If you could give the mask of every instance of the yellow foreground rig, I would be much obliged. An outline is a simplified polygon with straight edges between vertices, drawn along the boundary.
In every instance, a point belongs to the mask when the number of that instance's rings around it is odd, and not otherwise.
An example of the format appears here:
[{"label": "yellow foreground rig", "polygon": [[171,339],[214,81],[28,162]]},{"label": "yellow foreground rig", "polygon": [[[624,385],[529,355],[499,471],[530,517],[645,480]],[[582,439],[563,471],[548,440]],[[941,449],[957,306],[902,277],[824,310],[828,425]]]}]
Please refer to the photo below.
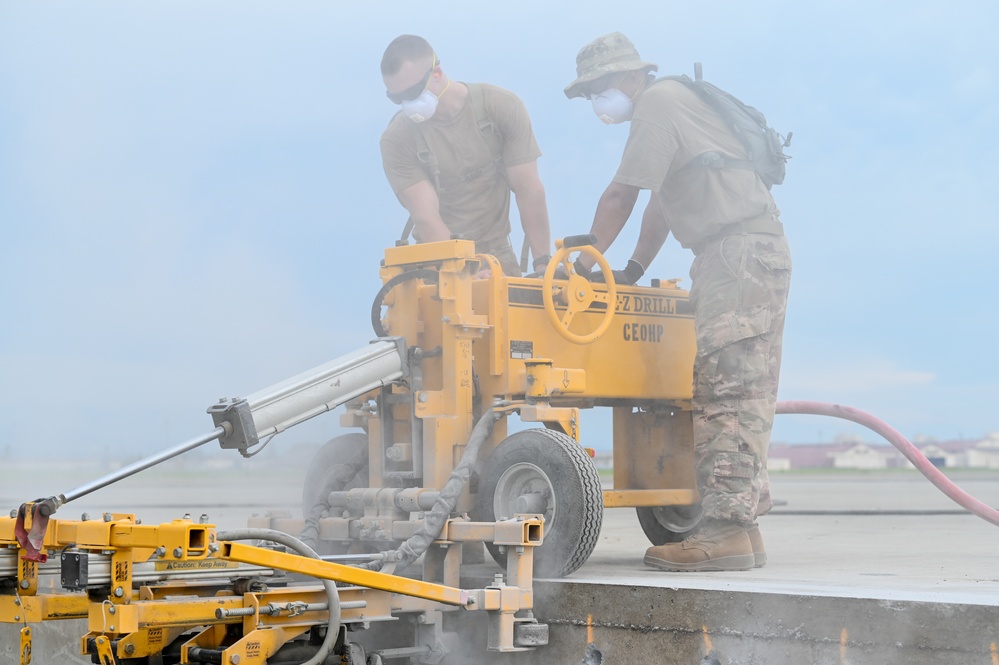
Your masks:
[{"label": "yellow foreground rig", "polygon": [[[646,287],[615,285],[606,261],[585,236],[565,239],[542,277],[503,278],[498,262],[462,239],[387,249],[371,317],[378,338],[366,347],[242,399],[224,399],[208,408],[214,430],[70,492],[24,504],[0,521],[0,620],[21,627],[20,662],[31,662],[32,624],[56,619],[87,619],[80,650],[100,663],[223,663],[227,664],[437,662],[445,658],[444,617],[479,612],[488,628],[481,649],[511,653],[545,646],[549,629],[533,615],[532,579],[570,575],[586,561],[598,541],[604,507],[635,507],[649,541],[661,545],[695,526],[700,517],[694,475],[690,401],[694,344],[693,319],[686,293],[670,281]],[[187,519],[145,526],[132,514],[104,514],[101,519],[57,520],[55,510],[76,498],[213,440],[250,457],[274,434],[343,405],[341,426],[357,430],[332,439],[313,458],[304,482],[302,519],[254,518],[247,527],[228,531]],[[580,445],[580,410],[596,407],[613,408],[613,489],[604,489],[588,450]],[[469,562],[481,561],[483,545],[499,566],[479,588],[462,588]],[[572,258],[577,251],[592,255],[607,281],[595,284],[574,273]],[[390,640],[367,639],[390,622],[397,629]],[[533,426],[508,434],[508,416],[514,415]]]}]

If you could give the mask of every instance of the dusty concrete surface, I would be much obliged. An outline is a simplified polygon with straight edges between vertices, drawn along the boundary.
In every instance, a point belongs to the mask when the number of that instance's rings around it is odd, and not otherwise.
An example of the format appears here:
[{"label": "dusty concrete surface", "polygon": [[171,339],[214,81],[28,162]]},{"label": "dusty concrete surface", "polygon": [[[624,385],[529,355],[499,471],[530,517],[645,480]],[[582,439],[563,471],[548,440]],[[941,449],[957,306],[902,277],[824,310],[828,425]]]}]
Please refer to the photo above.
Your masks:
[{"label": "dusty concrete surface", "polygon": [[[551,625],[551,645],[533,655],[489,658],[478,650],[485,641],[467,633],[453,643],[452,663],[497,662],[579,665],[589,634],[607,663],[701,664],[710,647],[720,663],[845,663],[999,664],[999,528],[966,514],[914,472],[776,475],[773,492],[782,505],[760,521],[770,560],[766,568],[736,573],[683,574],[654,571],[641,564],[647,543],[632,509],[607,510],[599,544],[589,562],[568,579],[537,582],[537,617]],[[206,512],[222,527],[242,526],[247,516],[271,506],[298,511],[295,473],[271,469],[265,474],[189,472],[133,479],[126,485],[102,490],[61,510],[74,519],[83,511],[134,511],[147,523]],[[84,626],[77,621],[36,626],[34,663],[89,663],[75,654]],[[69,488],[50,476],[51,490],[38,490],[37,478],[0,472],[0,503],[5,508],[24,499]],[[999,473],[966,472],[953,475],[963,488],[990,505],[999,505]],[[0,625],[0,663],[16,662],[17,628]],[[488,564],[476,570],[470,580],[492,576]]]}]

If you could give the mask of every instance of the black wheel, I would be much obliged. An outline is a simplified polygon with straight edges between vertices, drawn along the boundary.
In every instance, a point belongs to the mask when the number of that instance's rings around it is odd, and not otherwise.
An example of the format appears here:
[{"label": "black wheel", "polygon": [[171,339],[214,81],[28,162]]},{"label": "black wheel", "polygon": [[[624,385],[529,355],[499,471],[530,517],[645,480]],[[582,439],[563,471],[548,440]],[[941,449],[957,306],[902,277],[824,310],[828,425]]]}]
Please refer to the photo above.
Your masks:
[{"label": "black wheel", "polygon": [[[598,541],[603,515],[603,496],[598,474],[590,458],[576,441],[561,432],[537,428],[515,433],[502,442],[485,464],[478,491],[477,520],[490,522],[520,514],[543,514],[545,518],[543,544],[534,550],[534,569],[536,577],[562,577],[575,571],[588,559]],[[486,544],[495,561],[505,568],[506,556],[493,543]]]},{"label": "black wheel", "polygon": [[701,520],[703,512],[699,504],[656,507],[640,507],[636,508],[639,521],[644,532],[652,544],[656,546],[681,541],[688,536]]},{"label": "black wheel", "polygon": [[368,436],[360,432],[352,432],[331,439],[317,452],[310,462],[303,484],[303,513],[306,520],[306,528],[302,535],[322,554],[339,554],[347,552],[347,548],[327,542],[319,544],[316,520],[324,511],[330,509],[326,499],[331,491],[341,491],[368,486],[367,469]]},{"label": "black wheel", "polygon": [[[303,511],[306,517],[316,504],[324,501],[331,490],[346,490],[367,486],[367,468],[366,453],[368,446],[368,436],[360,432],[352,432],[327,441],[311,460],[303,483]],[[340,477],[346,473],[352,476],[345,481]],[[357,464],[363,456],[363,465]]]}]

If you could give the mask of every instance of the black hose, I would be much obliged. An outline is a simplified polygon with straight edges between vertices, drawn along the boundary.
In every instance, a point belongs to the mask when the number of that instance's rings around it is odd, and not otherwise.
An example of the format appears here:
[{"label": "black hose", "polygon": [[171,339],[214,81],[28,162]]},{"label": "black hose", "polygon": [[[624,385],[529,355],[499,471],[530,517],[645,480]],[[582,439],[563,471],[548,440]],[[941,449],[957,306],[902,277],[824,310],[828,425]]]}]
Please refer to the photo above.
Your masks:
[{"label": "black hose", "polygon": [[309,509],[305,519],[305,525],[300,535],[305,544],[315,548],[319,548],[319,521],[330,508],[328,500],[329,494],[334,491],[342,491],[369,463],[369,451],[365,448],[358,451],[351,460],[341,465],[337,465],[335,472],[327,485],[322,489],[318,502]]},{"label": "black hose", "polygon": [[381,310],[385,298],[394,287],[404,282],[418,279],[437,284],[439,280],[439,271],[431,269],[417,269],[404,272],[391,278],[383,285],[374,298],[371,311],[371,321],[373,329],[377,337],[388,337],[388,332],[381,323]]},{"label": "black hose", "polygon": [[467,485],[471,470],[477,459],[482,443],[490,436],[494,422],[504,415],[491,409],[480,417],[473,429],[462,457],[442,489],[436,502],[432,509],[425,517],[419,529],[397,549],[398,559],[396,573],[414,562],[440,534],[444,524],[453,510],[458,498]]}]

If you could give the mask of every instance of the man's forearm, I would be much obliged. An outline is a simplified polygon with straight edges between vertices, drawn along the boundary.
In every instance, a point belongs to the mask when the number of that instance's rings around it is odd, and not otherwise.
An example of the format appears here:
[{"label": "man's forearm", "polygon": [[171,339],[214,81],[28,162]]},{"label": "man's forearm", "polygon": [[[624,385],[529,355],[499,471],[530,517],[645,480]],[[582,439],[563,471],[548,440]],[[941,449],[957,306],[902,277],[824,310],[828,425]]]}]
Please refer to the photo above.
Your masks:
[{"label": "man's forearm", "polygon": [[522,227],[531,250],[532,255],[535,259],[551,254],[551,241],[550,228],[544,189],[540,191],[516,195],[516,199]]},{"label": "man's forearm", "polygon": [[[597,237],[595,248],[604,253],[617,237],[630,216],[635,204],[639,192],[638,188],[612,182],[604,192],[599,200],[590,232]],[[581,264],[588,269],[592,266],[593,261],[584,255],[580,257]]]},{"label": "man's forearm", "polygon": [[656,192],[652,192],[650,201],[644,212],[639,237],[632,258],[647,269],[655,258],[668,237],[670,229],[659,205]]},{"label": "man's forearm", "polygon": [[419,218],[411,213],[414,223],[414,236],[420,242],[430,242],[448,240],[451,236],[451,232],[439,216],[428,216]]},{"label": "man's forearm", "polygon": [[429,242],[449,239],[451,234],[439,212],[439,200],[435,191],[428,181],[421,181],[400,192],[399,199],[402,204],[409,214],[414,224],[414,237],[420,242]]}]

